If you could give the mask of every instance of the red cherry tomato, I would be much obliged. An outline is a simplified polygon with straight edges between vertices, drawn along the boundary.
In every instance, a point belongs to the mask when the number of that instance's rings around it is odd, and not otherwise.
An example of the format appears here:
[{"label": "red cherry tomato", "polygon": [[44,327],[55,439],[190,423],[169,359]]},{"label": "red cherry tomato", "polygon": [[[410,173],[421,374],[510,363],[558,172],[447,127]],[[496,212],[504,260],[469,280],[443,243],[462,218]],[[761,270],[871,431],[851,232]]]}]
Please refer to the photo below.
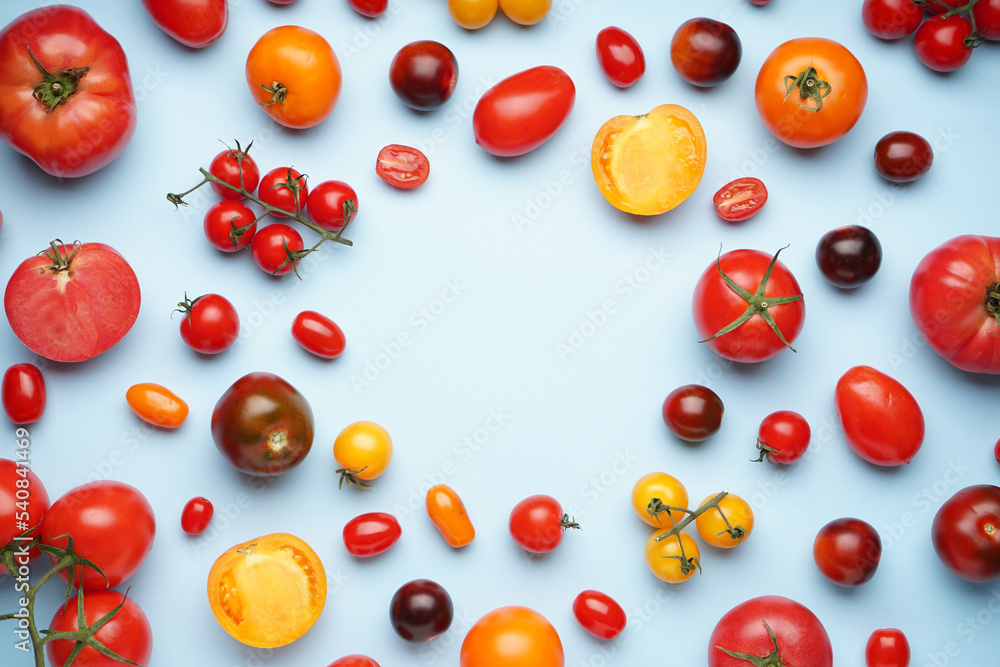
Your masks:
[{"label": "red cherry tomato", "polygon": [[848,370],[837,382],[835,398],[837,412],[847,443],[856,454],[868,462],[882,466],[893,466],[909,463],[923,444],[925,430],[923,414],[916,400],[904,386],[893,378],[869,366],[857,366]]},{"label": "red cherry tomato", "polygon": [[811,430],[807,421],[801,414],[788,410],[782,410],[767,415],[760,424],[757,437],[757,447],[760,451],[760,456],[757,461],[767,460],[777,464],[789,464],[801,458],[807,450],[811,437]]},{"label": "red cherry tomato", "polygon": [[[89,626],[96,623],[120,605],[123,606],[94,635],[95,639],[112,651],[133,664],[148,665],[152,652],[153,639],[149,622],[144,612],[132,598],[121,592],[108,590],[87,593],[84,598],[84,623]],[[51,630],[64,632],[74,632],[80,629],[78,617],[78,599],[74,597],[56,611],[49,625]],[[68,639],[54,639],[44,646],[49,665],[67,665],[78,643]],[[73,667],[111,667],[115,665],[126,664],[103,655],[95,648],[86,645],[72,660]]]},{"label": "red cherry tomato", "polygon": [[673,434],[686,441],[697,442],[703,441],[719,430],[725,408],[720,397],[712,390],[701,385],[691,384],[679,387],[668,394],[662,406],[662,415],[664,423]]},{"label": "red cherry tomato", "polygon": [[347,0],[348,4],[356,11],[363,16],[370,18],[376,18],[384,14],[388,7],[388,0]]},{"label": "red cherry tomato", "polygon": [[926,21],[917,29],[914,41],[914,49],[918,59],[927,67],[937,72],[950,72],[959,69],[971,58],[972,48],[966,45],[966,39],[972,35],[972,25],[961,13],[949,16],[934,16]]},{"label": "red cherry tomato", "polygon": [[573,603],[573,613],[577,620],[586,631],[599,639],[610,640],[620,635],[626,626],[627,617],[621,606],[609,596],[596,590],[585,590],[576,597]]},{"label": "red cherry tomato", "polygon": [[401,535],[401,527],[396,518],[391,514],[380,512],[373,512],[360,515],[352,519],[343,528],[343,540],[348,553],[357,557],[371,557],[385,552],[397,542]]},{"label": "red cherry tomato", "polygon": [[10,420],[16,424],[28,424],[38,421],[44,414],[47,396],[44,378],[40,370],[31,363],[18,363],[9,367],[3,375],[2,384],[2,403],[4,411]]},{"label": "red cherry tomato", "polygon": [[882,177],[892,182],[902,183],[914,181],[926,173],[933,163],[933,151],[929,142],[918,134],[906,131],[895,131],[887,134],[880,139],[876,145],[874,158],[876,170]]},{"label": "red cherry tomato", "polygon": [[311,189],[308,195],[306,206],[307,213],[312,221],[323,229],[334,232],[339,232],[350,223],[358,212],[358,197],[353,188],[345,182],[336,180],[322,182]]},{"label": "red cherry tomato", "polygon": [[251,208],[239,201],[224,200],[214,204],[207,210],[203,220],[203,231],[210,244],[217,249],[226,252],[237,252],[249,246],[252,241],[256,231],[256,216]]},{"label": "red cherry tomato", "polygon": [[645,69],[645,61],[643,51],[632,35],[620,28],[612,26],[599,31],[596,41],[596,48],[598,63],[606,77],[611,83],[620,88],[626,88],[634,84],[643,76]]},{"label": "red cherry tomato", "polygon": [[300,213],[306,205],[309,191],[306,177],[293,168],[278,167],[269,171],[260,179],[258,190],[258,198],[265,204],[280,210],[267,210],[273,215],[280,217],[289,217],[283,212]]},{"label": "red cherry tomato", "polygon": [[891,40],[903,38],[915,32],[923,21],[924,15],[922,8],[909,0],[864,0],[861,10],[863,23],[870,33],[882,39]]},{"label": "red cherry tomato", "polygon": [[196,48],[202,48],[218,40],[224,34],[228,21],[228,0],[142,0],[143,5],[156,25],[168,35],[185,46]]},{"label": "red cherry tomato", "polygon": [[866,644],[865,653],[866,667],[908,667],[910,660],[910,649],[909,644],[903,632],[894,628],[892,629],[878,629],[872,632]]},{"label": "red cherry tomato", "polygon": [[1000,578],[1000,487],[988,484],[980,484],[964,488],[943,503],[935,515],[931,528],[933,546],[941,562],[958,577],[974,583],[986,583]]},{"label": "red cherry tomato", "polygon": [[569,76],[561,69],[551,66],[538,66],[515,74],[501,81],[486,92],[478,102],[473,113],[473,130],[476,143],[493,155],[507,157],[522,155],[537,148],[553,136],[569,116],[575,102],[575,87]]},{"label": "red cherry tomato", "polygon": [[724,220],[731,222],[744,221],[759,212],[766,202],[768,197],[768,192],[763,182],[759,179],[751,177],[743,177],[730,182],[722,187],[713,197],[713,203],[719,216]]},{"label": "red cherry tomato", "polygon": [[509,531],[514,540],[522,549],[534,553],[547,553],[556,548],[562,541],[566,528],[579,528],[564,511],[556,499],[546,495],[534,495],[523,500],[514,507],[509,517]]},{"label": "red cherry tomato", "polygon": [[973,7],[972,12],[979,35],[985,39],[993,41],[1000,40],[1000,0],[979,0]]},{"label": "red cherry tomato", "polygon": [[[228,149],[217,154],[210,164],[209,171],[213,176],[234,187],[241,188],[251,194],[255,192],[260,180],[259,167],[248,153],[252,143],[244,151],[237,142],[237,149]],[[218,197],[229,200],[240,200],[244,195],[214,182],[209,185]]]},{"label": "red cherry tomato", "polygon": [[380,667],[379,663],[367,656],[360,654],[352,654],[340,658],[331,663],[328,667]]},{"label": "red cherry tomato", "polygon": [[296,316],[292,326],[292,336],[304,349],[317,356],[328,359],[333,359],[339,357],[345,348],[346,340],[343,332],[333,320],[315,311],[302,311]]},{"label": "red cherry tomato", "polygon": [[184,315],[180,325],[180,334],[182,339],[191,349],[203,354],[217,354],[229,348],[239,338],[240,322],[237,311],[230,301],[218,294],[207,294],[190,301],[185,296],[185,301],[178,304],[178,311]]},{"label": "red cherry tomato", "polygon": [[429,176],[430,164],[426,156],[416,148],[397,144],[391,144],[382,148],[377,156],[376,167],[376,174],[389,184],[399,188],[410,189],[423,184]]},{"label": "red cherry tomato", "polygon": [[201,497],[195,497],[188,501],[184,506],[181,517],[181,528],[186,534],[193,535],[198,535],[204,532],[210,524],[214,513],[214,506],[207,498]]},{"label": "red cherry tomato", "polygon": [[[19,464],[13,460],[0,457],[0,545],[6,546],[12,543],[14,539],[26,533],[32,540],[40,535],[39,527],[50,506],[50,501],[45,488],[38,476],[23,462]],[[26,557],[20,553],[15,553],[15,566],[29,565],[41,551],[37,546],[30,549]],[[30,443],[28,429],[18,428],[14,430],[15,443],[22,449]],[[8,574],[7,566],[0,561],[0,576]]]},{"label": "red cherry tomato", "polygon": [[304,249],[304,244],[301,236],[297,230],[283,223],[274,223],[266,226],[257,231],[251,244],[251,255],[256,265],[265,272],[276,276],[285,275],[294,271],[301,257],[297,254]]}]

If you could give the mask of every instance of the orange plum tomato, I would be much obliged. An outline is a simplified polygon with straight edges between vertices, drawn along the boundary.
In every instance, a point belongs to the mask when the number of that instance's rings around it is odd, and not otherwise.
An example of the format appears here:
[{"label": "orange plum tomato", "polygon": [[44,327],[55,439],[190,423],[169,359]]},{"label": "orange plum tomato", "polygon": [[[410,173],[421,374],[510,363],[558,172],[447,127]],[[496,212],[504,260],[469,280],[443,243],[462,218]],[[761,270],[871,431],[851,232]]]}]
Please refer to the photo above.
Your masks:
[{"label": "orange plum tomato", "polygon": [[188,405],[167,388],[155,383],[146,382],[133,385],[126,391],[126,401],[134,413],[145,422],[158,427],[168,429],[175,429],[182,425],[186,419],[189,411]]},{"label": "orange plum tomato", "polygon": [[427,491],[425,505],[429,517],[448,545],[454,548],[461,548],[471,543],[475,537],[475,529],[460,497],[451,487],[445,484],[438,484],[433,486]]}]

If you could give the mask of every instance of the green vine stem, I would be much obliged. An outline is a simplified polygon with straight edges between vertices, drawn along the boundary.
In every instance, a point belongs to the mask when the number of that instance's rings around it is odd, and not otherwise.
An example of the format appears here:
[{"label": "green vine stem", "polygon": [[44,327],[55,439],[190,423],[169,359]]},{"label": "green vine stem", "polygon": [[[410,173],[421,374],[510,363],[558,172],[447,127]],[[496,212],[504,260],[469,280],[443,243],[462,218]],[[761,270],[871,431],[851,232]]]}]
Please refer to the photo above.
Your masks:
[{"label": "green vine stem", "polygon": [[972,31],[970,35],[965,38],[964,43],[967,48],[974,48],[980,45],[985,40],[980,34],[972,10],[979,0],[969,0],[964,4],[957,7],[953,7],[940,0],[912,0],[913,4],[923,7],[933,4],[937,4],[946,10],[938,16],[942,18],[947,18],[956,15],[965,13],[971,25]]},{"label": "green vine stem", "polygon": [[652,498],[647,506],[647,512],[651,517],[655,517],[662,513],[677,512],[685,516],[681,519],[675,522],[672,528],[654,539],[658,541],[675,537],[678,541],[680,550],[679,567],[682,573],[686,575],[696,569],[700,570],[700,563],[695,559],[686,557],[680,535],[681,531],[706,512],[712,509],[717,510],[728,528],[721,532],[728,533],[736,542],[741,542],[748,532],[740,526],[733,526],[726,516],[720,505],[720,501],[730,494],[726,491],[722,491],[706,501],[695,510],[663,504],[659,498]]}]

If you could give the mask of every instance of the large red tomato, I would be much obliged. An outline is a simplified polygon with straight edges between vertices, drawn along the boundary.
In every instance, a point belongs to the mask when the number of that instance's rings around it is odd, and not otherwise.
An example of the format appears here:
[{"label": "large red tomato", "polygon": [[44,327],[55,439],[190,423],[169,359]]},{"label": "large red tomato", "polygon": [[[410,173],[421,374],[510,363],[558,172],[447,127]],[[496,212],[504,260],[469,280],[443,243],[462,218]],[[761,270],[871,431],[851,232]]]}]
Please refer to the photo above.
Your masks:
[{"label": "large red tomato", "polygon": [[126,56],[117,40],[103,29],[83,10],[67,5],[53,5],[26,12],[7,25],[0,33],[0,137],[14,149],[32,159],[47,173],[60,177],[77,177],[89,174],[107,165],[121,154],[131,139],[136,125],[136,106]]},{"label": "large red tomato", "polygon": [[825,628],[813,612],[801,604],[785,597],[771,595],[753,598],[734,607],[719,620],[710,637],[708,648],[708,667],[746,667],[751,664],[814,667],[831,667],[833,663],[831,643]]},{"label": "large red tomato", "polygon": [[[84,594],[84,623],[90,627],[121,604],[121,607],[106,624],[94,633],[94,637],[106,647],[126,659],[143,667],[148,666],[152,651],[152,632],[146,615],[134,600],[117,591],[98,591]],[[79,628],[77,605],[79,600],[74,596],[65,606],[58,609],[52,619],[50,628],[57,631],[76,632]],[[92,647],[85,647],[72,662],[73,667],[117,667],[125,663],[104,655]],[[46,644],[46,654],[50,665],[65,665],[77,642],[66,639],[57,639]]]},{"label": "large red tomato", "polygon": [[805,308],[800,287],[789,269],[774,256],[755,250],[742,249],[725,253],[702,274],[696,285],[693,301],[693,314],[697,331],[713,351],[728,359],[743,362],[756,362],[771,358],[792,344],[804,324]]},{"label": "large red tomato", "polygon": [[4,296],[4,306],[8,321],[15,335],[32,351],[53,361],[74,362],[90,359],[114,345],[130,330],[138,314],[140,303],[140,289],[135,273],[123,257],[108,245],[97,243],[62,245],[52,242],[50,249],[21,262],[8,282]]},{"label": "large red tomato", "polygon": [[925,429],[923,414],[915,398],[899,381],[869,366],[855,366],[846,371],[837,382],[835,396],[836,410],[847,442],[853,451],[866,461],[880,466],[894,466],[909,463],[923,444]]},{"label": "large red tomato", "polygon": [[958,368],[972,372],[1000,374],[1000,237],[962,235],[950,240],[931,251],[919,263],[911,279],[909,299],[911,315],[920,333],[932,349]]},{"label": "large red tomato", "polygon": [[[39,533],[37,529],[49,507],[50,501],[45,489],[37,475],[27,467],[8,459],[0,459],[0,548],[5,547],[30,529],[29,539],[34,539]],[[20,567],[26,565],[38,555],[39,550],[35,548],[28,551],[27,555],[19,551],[15,553],[15,564]],[[22,438],[27,432],[23,429],[16,429],[15,434],[20,442],[28,442]],[[8,573],[6,566],[0,561],[0,576]]]},{"label": "large red tomato", "polygon": [[143,5],[154,22],[169,36],[188,47],[202,48],[218,40],[225,31],[228,21],[228,0],[142,0]]},{"label": "large red tomato", "polygon": [[936,513],[932,526],[932,542],[938,557],[954,574],[970,582],[983,583],[1000,578],[1000,486],[981,484],[966,487],[947,500]]}]

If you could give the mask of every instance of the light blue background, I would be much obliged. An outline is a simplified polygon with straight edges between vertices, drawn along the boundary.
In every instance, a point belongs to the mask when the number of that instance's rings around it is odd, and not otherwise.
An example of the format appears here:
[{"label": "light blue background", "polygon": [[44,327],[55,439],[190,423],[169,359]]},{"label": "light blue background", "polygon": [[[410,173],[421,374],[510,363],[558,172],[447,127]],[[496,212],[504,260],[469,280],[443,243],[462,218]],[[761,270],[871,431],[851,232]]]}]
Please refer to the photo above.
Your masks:
[{"label": "light blue background", "polygon": [[[996,234],[998,48],[985,43],[961,72],[938,76],[915,60],[911,39],[886,44],[868,35],[860,20],[860,2],[775,1],[762,9],[741,0],[686,2],[559,0],[543,24],[522,29],[500,16],[484,30],[466,33],[452,22],[442,2],[396,0],[378,21],[357,16],[342,0],[303,0],[282,8],[260,0],[234,1],[227,34],[202,52],[185,49],[157,30],[138,2],[79,1],[127,51],[139,102],[139,126],[131,145],[113,165],[86,179],[58,182],[9,149],[0,150],[0,275],[56,239],[109,242],[131,261],[144,297],[136,327],[117,346],[85,364],[44,366],[50,406],[31,432],[31,460],[53,500],[84,480],[107,477],[135,485],[151,500],[159,527],[152,553],[128,585],[154,626],[154,665],[325,665],[346,653],[368,653],[386,667],[456,665],[463,633],[483,613],[506,604],[530,605],[550,618],[564,641],[567,665],[703,664],[712,627],[725,610],[754,595],[782,594],[806,603],[828,628],[838,665],[862,665],[864,641],[877,627],[900,626],[912,641],[914,667],[993,664],[1000,617],[1000,583],[970,586],[946,572],[929,545],[930,522],[941,501],[967,484],[1000,482],[991,447],[997,438],[998,380],[958,372],[923,345],[907,310],[909,276],[924,253],[958,233]],[[267,277],[245,256],[222,256],[202,240],[201,216],[215,198],[201,190],[178,212],[163,197],[196,184],[199,168],[232,139],[249,142],[262,169],[293,165],[312,180],[346,179],[359,193],[360,214],[348,234],[355,247],[326,247],[301,267],[302,280]],[[206,605],[205,580],[213,560],[230,545],[276,530],[298,534],[319,551],[331,582],[327,606],[317,625],[294,645],[271,652],[246,648],[220,630]],[[689,310],[694,282],[719,251],[747,247],[772,252],[788,244],[782,255],[806,294],[807,322],[794,353],[748,367],[727,364],[698,343]],[[598,193],[589,171],[589,146],[600,124],[616,114],[641,114],[664,102],[685,105],[700,118],[708,138],[708,164],[701,186],[688,201],[666,215],[643,221],[617,212]],[[769,51],[788,38],[813,35],[836,38],[853,51],[869,73],[870,93],[866,112],[848,137],[824,149],[800,152],[778,144],[761,124],[752,103],[755,74]],[[642,553],[648,531],[628,506],[633,481],[652,470],[667,471],[684,481],[694,502],[723,489],[748,497],[758,517],[754,536],[732,553],[703,548],[704,573],[681,587],[662,586],[646,569]],[[305,393],[317,417],[315,449],[300,469],[265,483],[238,475],[216,452],[209,435],[210,408],[234,379],[256,369],[279,373]],[[310,26],[326,36],[342,60],[345,88],[331,117],[315,129],[296,132],[277,127],[252,103],[242,74],[245,55],[265,30],[288,22]],[[837,378],[852,364],[870,364],[895,376],[918,398],[927,420],[926,445],[910,466],[876,470],[849,452],[836,422],[832,391]],[[577,84],[577,105],[560,133],[535,153],[513,160],[493,159],[472,142],[471,112],[482,91],[509,75],[540,63],[561,66]],[[696,89],[681,82],[669,62],[669,39],[681,21],[699,14],[727,21],[743,39],[743,62],[732,79],[713,90]],[[812,538],[823,523],[841,516],[859,516],[879,528],[886,549],[877,576],[864,587],[845,591],[824,580],[811,561]],[[393,97],[387,68],[398,47],[417,39],[437,39],[452,48],[460,64],[460,82],[450,103],[433,113],[413,113]],[[871,226],[884,246],[884,266],[871,283],[849,294],[827,285],[814,265],[814,247],[825,231],[850,222]],[[425,576],[450,590],[457,614],[451,631],[427,646],[410,646],[395,636],[387,620],[388,599],[401,583]],[[344,425],[374,419],[393,434],[396,458],[371,492],[337,491],[331,442]],[[235,348],[210,359],[186,349],[170,311],[185,294],[223,293],[240,311],[244,333]],[[526,558],[507,536],[509,508],[532,492],[555,495],[582,526],[548,557]],[[722,431],[700,446],[686,446],[667,434],[658,411],[669,390],[692,381],[710,385],[727,405]],[[760,418],[777,409],[795,409],[809,418],[815,436],[807,459],[784,470],[749,463]],[[916,130],[935,145],[934,168],[916,184],[894,187],[875,175],[870,155],[878,138],[895,129]],[[618,91],[603,78],[593,55],[596,33],[610,24],[631,31],[645,50],[648,72],[634,88]],[[474,544],[458,552],[447,547],[422,512],[423,491],[444,480],[461,493],[479,532]],[[191,404],[190,418],[176,433],[145,428],[124,404],[125,389],[141,380],[163,383]],[[404,528],[400,543],[378,559],[354,560],[342,549],[341,528],[353,515],[376,510],[396,512]],[[606,591],[628,610],[629,630],[612,644],[593,640],[573,620],[570,602],[586,587]],[[762,177],[771,194],[764,212],[739,227],[722,224],[709,203],[716,188],[739,174]],[[310,357],[288,335],[293,316],[307,308],[325,312],[346,330],[348,350],[332,364]],[[419,146],[432,160],[431,179],[415,191],[393,190],[374,175],[375,154],[388,142]],[[192,540],[179,530],[180,508],[195,494],[211,498],[218,516],[206,536]],[[0,365],[37,360],[4,325],[0,330]],[[0,628],[0,665],[28,665],[6,624]],[[561,356],[558,347],[582,331],[590,334],[577,352]],[[13,583],[0,581],[0,608],[14,608]],[[34,2],[0,5],[4,25]],[[59,597],[54,587],[41,598],[41,616],[52,614]],[[14,456],[12,425],[3,456]]]}]

